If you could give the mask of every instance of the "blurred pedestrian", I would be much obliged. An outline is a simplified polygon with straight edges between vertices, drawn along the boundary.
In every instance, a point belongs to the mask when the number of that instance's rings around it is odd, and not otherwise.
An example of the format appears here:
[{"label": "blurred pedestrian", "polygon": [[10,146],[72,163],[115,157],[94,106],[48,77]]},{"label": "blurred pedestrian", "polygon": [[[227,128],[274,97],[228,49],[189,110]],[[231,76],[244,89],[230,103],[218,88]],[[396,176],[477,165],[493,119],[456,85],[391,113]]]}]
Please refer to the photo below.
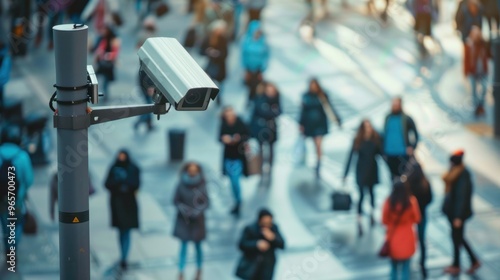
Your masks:
[{"label": "blurred pedestrian", "polygon": [[276,118],[281,114],[280,95],[275,85],[269,82],[264,82],[258,86],[262,89],[257,91],[257,95],[253,103],[253,109],[250,123],[251,137],[256,139],[259,144],[259,154],[264,168],[264,146],[264,145],[268,146],[269,151],[268,156],[268,161],[269,167],[267,172],[263,172],[268,178],[270,180],[272,167],[274,159],[274,145],[277,140],[278,132]]},{"label": "blurred pedestrian", "polygon": [[[140,71],[138,75],[139,82],[139,86],[144,100],[147,105],[153,103],[152,99],[155,91],[155,86],[153,82],[149,76],[142,71]],[[151,16],[149,16],[144,19],[143,24],[143,28],[139,35],[137,46],[137,50],[143,45],[146,40],[152,37],[155,37],[157,28],[155,18]],[[154,127],[152,123],[152,114],[144,114],[139,117],[137,121],[134,125],[134,128],[136,131],[143,122],[147,127],[148,131],[153,131]]]},{"label": "blurred pedestrian", "polygon": [[131,240],[131,229],[138,228],[139,226],[138,208],[136,196],[140,186],[140,171],[137,165],[131,160],[127,150],[123,149],[119,152],[116,160],[110,169],[104,186],[110,191],[110,195],[111,218],[112,226],[118,228],[119,237],[119,241],[121,252],[121,260],[120,265],[122,269],[127,269],[127,261]]},{"label": "blurred pedestrian", "polygon": [[[227,28],[227,24],[222,20],[217,20],[211,24],[211,29],[209,34],[202,44],[200,49],[200,53],[208,58],[208,63],[205,69],[206,72],[209,77],[216,82],[220,90],[222,89],[223,83],[226,77],[226,60],[228,55],[228,51]],[[217,97],[217,104],[220,106],[222,97],[221,90]]]},{"label": "blurred pedestrian", "polygon": [[470,33],[473,26],[477,26],[482,29],[482,24],[483,16],[484,12],[479,1],[477,0],[464,0],[459,3],[457,11],[455,16],[456,28],[460,32],[464,45]]},{"label": "blurred pedestrian", "polygon": [[[23,228],[27,211],[25,201],[29,189],[33,183],[34,177],[32,164],[28,153],[20,147],[22,134],[20,126],[12,125],[5,125],[1,131],[0,160],[0,222],[3,233],[4,249],[6,254],[17,255],[18,251],[10,250],[13,246],[18,250],[23,232]],[[16,218],[15,236],[13,237],[14,243],[10,242],[8,236],[12,237],[12,232],[9,234],[8,224],[11,223],[10,218]],[[9,211],[9,206],[14,206],[14,211]],[[10,204],[15,197],[14,205]]]},{"label": "blurred pedestrian", "polygon": [[491,41],[493,38],[493,31],[495,31],[498,35],[500,23],[500,13],[498,4],[499,4],[497,0],[480,0],[480,2],[484,10],[484,16],[486,17],[489,28],[489,40]]},{"label": "blurred pedestrian", "polygon": [[432,30],[432,24],[433,14],[435,14],[435,6],[432,0],[413,0],[413,11],[415,19],[414,29],[416,33],[416,37],[417,43],[420,53],[422,57],[428,54],[424,45],[424,40],[426,36],[432,37],[431,28]]},{"label": "blurred pedestrian", "polygon": [[3,111],[4,97],[4,88],[8,81],[9,81],[11,69],[12,67],[12,61],[7,44],[2,41],[0,41],[0,111],[4,112]]},{"label": "blurred pedestrian", "polygon": [[245,1],[246,5],[245,5],[248,12],[248,16],[249,20],[250,23],[255,20],[260,21],[261,19],[262,10],[266,7],[267,4],[267,0],[247,0]]},{"label": "blurred pedestrian", "polygon": [[370,196],[370,203],[371,207],[370,220],[371,227],[375,223],[373,215],[375,208],[374,186],[379,183],[377,155],[381,155],[381,141],[380,136],[374,129],[370,121],[366,119],[361,122],[361,124],[354,139],[351,151],[345,168],[344,177],[344,183],[348,174],[354,155],[357,155],[356,172],[356,180],[359,192],[358,211],[358,235],[362,236],[363,232],[362,223],[364,193],[367,189]]},{"label": "blurred pedestrian", "polygon": [[[485,114],[484,103],[488,87],[488,59],[491,57],[490,52],[490,48],[487,42],[483,38],[482,33],[479,27],[473,26],[465,44],[464,67],[464,75],[470,79],[471,91],[475,109],[474,116],[480,116]],[[478,95],[478,84],[480,84],[481,88]]]},{"label": "blurred pedestrian", "polygon": [[417,200],[419,207],[421,220],[418,224],[418,236],[420,251],[420,265],[422,274],[424,279],[427,278],[426,259],[426,235],[427,217],[426,210],[432,199],[433,195],[431,186],[423,171],[421,166],[415,157],[413,155],[409,160],[403,175],[406,179],[411,193]]},{"label": "blurred pedestrian", "polygon": [[237,267],[236,276],[242,279],[249,280],[273,280],[274,269],[276,262],[276,256],[275,251],[278,249],[284,249],[285,243],[277,225],[274,224],[272,213],[266,209],[261,209],[258,214],[258,220],[255,222],[245,227],[239,243],[239,248],[243,254]]},{"label": "blurred pedestrian", "polygon": [[245,83],[248,87],[249,93],[249,100],[251,100],[255,97],[257,85],[263,80],[263,74],[267,68],[269,59],[269,47],[266,38],[261,29],[261,22],[253,19],[250,23],[247,31],[242,43],[241,49],[242,51],[241,56],[245,73]]},{"label": "blurred pedestrian", "polygon": [[480,268],[481,265],[477,257],[464,237],[465,229],[465,223],[472,215],[472,204],[473,186],[471,173],[465,166],[463,162],[464,150],[458,150],[453,153],[450,158],[450,169],[443,177],[445,184],[445,196],[442,210],[450,222],[452,239],[454,250],[453,264],[445,269],[445,273],[457,276],[460,272],[460,250],[462,246],[466,249],[471,261],[471,266],[467,273],[474,274],[476,270]]},{"label": "blurred pedestrian", "polygon": [[13,56],[23,56],[27,55],[28,51],[28,45],[31,38],[31,21],[32,9],[31,11],[32,4],[32,0],[17,0],[13,1],[10,1],[9,11],[10,19],[10,33],[9,42],[11,54]]},{"label": "blurred pedestrian", "polygon": [[402,107],[402,99],[399,97],[393,99],[391,113],[385,118],[384,133],[384,154],[392,176],[393,178],[401,176],[403,171],[410,156],[412,156],[417,145],[418,144],[419,136],[416,126],[412,118],[404,113]]},{"label": "blurred pedestrian", "polygon": [[382,220],[383,224],[387,226],[386,239],[389,245],[389,256],[391,260],[391,280],[398,280],[396,279],[406,280],[410,280],[410,260],[415,252],[417,239],[414,230],[414,225],[420,222],[420,212],[418,202],[415,197],[410,194],[408,186],[402,180],[397,179],[394,185],[391,193],[389,197],[385,202],[383,207]]},{"label": "blurred pedestrian", "polygon": [[236,114],[232,107],[227,107],[223,109],[221,126],[219,136],[219,140],[224,144],[223,165],[223,173],[229,177],[235,201],[235,204],[231,211],[231,214],[239,217],[241,204],[241,194],[240,177],[243,175],[247,175],[247,164],[245,152],[246,145],[249,135],[249,130],[243,121]]},{"label": "blurred pedestrian", "polygon": [[[81,14],[81,18],[83,22],[88,22],[92,20],[94,24],[94,29],[97,33],[99,37],[104,33],[107,26],[108,25],[113,22],[113,14],[117,14],[119,10],[119,4],[120,4],[118,0],[90,0]],[[97,43],[99,42],[99,38],[97,38]]]},{"label": "blurred pedestrian", "polygon": [[101,78],[100,82],[104,93],[104,98],[110,95],[109,88],[109,83],[115,80],[115,69],[116,63],[120,50],[121,42],[111,25],[107,25],[104,30],[103,36],[96,48],[95,52],[96,72]]},{"label": "blurred pedestrian", "polygon": [[323,138],[328,132],[328,114],[327,110],[331,110],[340,126],[341,122],[339,116],[330,102],[327,95],[320,85],[317,79],[314,78],[310,80],[308,91],[303,95],[302,99],[301,112],[299,120],[300,130],[305,137],[312,137],[316,148],[317,162],[315,170],[317,178],[319,178],[321,164],[322,150],[322,144]]},{"label": "blurred pedestrian", "polygon": [[203,258],[201,242],[206,238],[205,211],[209,205],[209,199],[206,187],[206,181],[201,166],[193,161],[184,165],[181,172],[180,182],[175,190],[174,203],[177,209],[177,216],[173,235],[181,240],[181,246],[179,258],[179,272],[180,270],[179,280],[184,279],[184,270],[186,262],[188,242],[194,242],[196,253],[196,260],[197,270],[195,280],[200,280]]}]

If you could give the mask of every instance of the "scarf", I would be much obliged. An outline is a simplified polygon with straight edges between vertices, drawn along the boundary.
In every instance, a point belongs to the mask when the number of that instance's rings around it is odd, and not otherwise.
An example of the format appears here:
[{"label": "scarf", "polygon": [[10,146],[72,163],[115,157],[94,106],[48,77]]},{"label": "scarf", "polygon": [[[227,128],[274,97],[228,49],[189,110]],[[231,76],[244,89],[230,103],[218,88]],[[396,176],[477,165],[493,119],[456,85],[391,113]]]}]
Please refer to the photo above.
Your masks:
[{"label": "scarf", "polygon": [[462,164],[458,165],[456,165],[452,166],[448,172],[444,174],[442,178],[445,183],[445,193],[447,194],[451,191],[452,187],[456,182],[465,169],[465,166]]}]

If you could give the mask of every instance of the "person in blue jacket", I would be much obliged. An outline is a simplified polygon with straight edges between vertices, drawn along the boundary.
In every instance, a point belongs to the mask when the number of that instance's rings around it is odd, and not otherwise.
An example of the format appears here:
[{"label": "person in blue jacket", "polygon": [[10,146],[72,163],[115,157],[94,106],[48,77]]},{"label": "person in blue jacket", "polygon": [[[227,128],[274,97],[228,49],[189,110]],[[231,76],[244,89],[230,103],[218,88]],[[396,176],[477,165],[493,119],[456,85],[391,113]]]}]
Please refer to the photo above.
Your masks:
[{"label": "person in blue jacket", "polygon": [[0,109],[4,108],[3,107],[3,103],[4,87],[9,80],[11,69],[12,62],[11,59],[7,45],[3,42],[0,41]]},{"label": "person in blue jacket", "polygon": [[[11,247],[19,248],[19,243],[21,239],[23,231],[24,219],[26,212],[25,199],[34,179],[32,163],[28,153],[19,146],[21,142],[21,131],[20,127],[12,125],[6,125],[2,130],[1,136],[0,157],[0,167],[4,169],[4,161],[10,161],[5,163],[10,166],[5,166],[7,170],[1,170],[2,174],[0,176],[2,182],[0,188],[2,192],[0,195],[0,220],[4,238],[4,247],[7,255],[12,252]],[[4,184],[10,185],[11,179],[15,184],[15,190],[12,192],[15,193],[15,210],[13,213],[17,219],[16,223],[14,243],[7,238],[9,230],[7,226],[9,222],[7,218],[12,218],[11,213],[8,209],[8,200],[10,196],[7,191],[11,192]],[[5,174],[10,171],[13,174]]]},{"label": "person in blue jacket", "polygon": [[419,140],[419,136],[417,128],[412,118],[404,113],[402,109],[402,99],[400,97],[393,99],[391,113],[386,118],[385,123],[384,146],[383,144],[384,156],[389,167],[392,177],[393,178],[401,176],[405,169],[409,159],[413,154]]},{"label": "person in blue jacket", "polygon": [[250,22],[248,29],[242,43],[242,54],[241,52],[243,67],[246,72],[245,78],[245,82],[249,89],[249,98],[251,101],[255,97],[257,85],[263,80],[262,76],[267,68],[269,59],[269,47],[265,36],[262,31],[260,21],[255,20]]}]

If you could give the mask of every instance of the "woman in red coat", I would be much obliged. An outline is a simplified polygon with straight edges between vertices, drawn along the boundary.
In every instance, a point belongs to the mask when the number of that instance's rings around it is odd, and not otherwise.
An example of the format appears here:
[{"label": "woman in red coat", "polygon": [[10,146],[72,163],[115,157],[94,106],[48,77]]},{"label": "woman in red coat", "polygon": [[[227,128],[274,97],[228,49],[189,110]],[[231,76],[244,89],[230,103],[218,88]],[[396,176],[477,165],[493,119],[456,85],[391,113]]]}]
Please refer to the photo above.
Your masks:
[{"label": "woman in red coat", "polygon": [[[415,197],[410,194],[409,189],[405,183],[406,179],[404,177],[403,180],[397,180],[389,197],[384,204],[383,209],[383,216],[382,220],[383,224],[387,226],[386,240],[388,240],[389,248],[389,253],[392,265],[391,274],[391,280],[401,279],[404,280],[410,279],[410,259],[413,255],[416,249],[417,238],[415,233],[414,226],[419,223],[421,218],[418,203]],[[398,278],[398,272],[401,268],[401,278]]]}]

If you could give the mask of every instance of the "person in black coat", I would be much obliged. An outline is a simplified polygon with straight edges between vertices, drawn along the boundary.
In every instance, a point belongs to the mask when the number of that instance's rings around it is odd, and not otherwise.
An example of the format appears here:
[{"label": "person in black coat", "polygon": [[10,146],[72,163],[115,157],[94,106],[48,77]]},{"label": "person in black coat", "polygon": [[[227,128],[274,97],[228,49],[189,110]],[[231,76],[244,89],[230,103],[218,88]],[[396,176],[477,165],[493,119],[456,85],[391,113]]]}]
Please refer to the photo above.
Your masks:
[{"label": "person in black coat", "polygon": [[226,107],[223,111],[220,131],[218,140],[224,144],[223,165],[223,173],[229,177],[231,184],[235,201],[235,206],[231,209],[231,214],[239,216],[241,203],[241,196],[240,177],[243,175],[248,175],[247,168],[247,164],[245,152],[247,141],[249,137],[249,131],[246,125],[236,114],[232,107]]},{"label": "person in black coat", "polygon": [[[264,82],[259,85],[257,95],[253,102],[254,106],[250,123],[251,137],[258,140],[260,157],[263,159],[263,148],[264,144],[268,144],[269,150],[269,155],[268,159],[270,168],[272,167],[274,156],[274,144],[277,139],[277,126],[276,119],[281,113],[281,109],[279,93],[276,87],[272,83]],[[269,170],[268,175],[272,172]]]},{"label": "person in black coat", "polygon": [[420,223],[418,225],[418,231],[420,251],[420,263],[422,276],[427,279],[427,272],[425,263],[426,261],[426,245],[425,247],[426,239],[425,237],[427,221],[426,209],[432,200],[433,196],[431,186],[423,171],[421,166],[414,156],[411,156],[407,164],[405,172],[403,173],[402,177],[406,178],[411,194],[417,199],[420,211],[421,217]]},{"label": "person in black coat", "polygon": [[359,128],[352,147],[347,163],[344,174],[344,182],[348,174],[354,155],[357,155],[356,172],[356,181],[359,189],[358,214],[358,232],[361,237],[363,233],[362,225],[361,221],[363,212],[362,207],[365,189],[367,189],[370,195],[370,202],[372,210],[370,216],[370,220],[372,227],[374,224],[373,212],[375,208],[375,199],[373,190],[375,185],[379,183],[378,169],[378,165],[376,160],[376,156],[381,154],[381,140],[379,134],[374,129],[369,120],[363,120]]},{"label": "person in black coat", "polygon": [[452,237],[454,249],[454,259],[453,264],[445,269],[445,272],[457,276],[460,272],[460,250],[463,245],[469,255],[472,266],[466,273],[473,274],[481,265],[468,243],[464,237],[465,227],[465,223],[472,215],[472,209],[471,205],[473,188],[471,174],[465,167],[463,163],[464,152],[460,150],[454,153],[450,158],[451,165],[450,169],[443,177],[445,184],[445,198],[442,210],[449,220],[452,231]]},{"label": "person in black coat", "polygon": [[285,243],[278,228],[273,222],[273,217],[270,211],[266,209],[261,209],[258,215],[258,221],[245,227],[239,243],[239,248],[243,254],[237,267],[236,276],[242,279],[249,280],[273,280],[274,268],[276,262],[276,256],[275,251],[278,249],[284,249]]},{"label": "person in black coat", "polygon": [[131,229],[139,227],[138,211],[138,207],[136,198],[136,194],[140,186],[140,169],[130,160],[129,153],[123,149],[118,153],[117,159],[110,169],[104,186],[110,191],[111,218],[112,226],[119,230],[119,237],[121,252],[121,268],[127,269],[127,258],[130,247],[131,237]]},{"label": "person in black coat", "polygon": [[[203,42],[200,49],[201,54],[208,58],[208,63],[205,69],[205,71],[210,78],[215,81],[220,89],[222,86],[222,84],[226,77],[226,61],[228,54],[228,41],[226,37],[227,31],[227,25],[223,20],[213,22],[211,25],[211,31],[209,35]],[[221,103],[221,93],[219,93],[217,100],[217,104],[220,105]]]},{"label": "person in black coat", "polygon": [[201,166],[192,162],[187,164],[182,168],[180,182],[176,189],[174,197],[174,203],[177,209],[177,214],[174,232],[174,236],[182,240],[179,258],[179,268],[180,274],[179,279],[183,279],[183,274],[186,262],[188,241],[194,242],[196,251],[196,259],[197,269],[196,280],[201,279],[201,272],[203,257],[201,242],[206,238],[205,211],[209,205],[209,199],[207,191],[205,178]]},{"label": "person in black coat", "polygon": [[319,84],[318,80],[313,78],[310,82],[308,92],[302,96],[302,105],[299,123],[302,134],[306,137],[313,137],[316,149],[317,159],[316,174],[318,178],[320,169],[322,152],[322,142],[324,135],[328,134],[328,114],[324,108],[328,108],[334,115],[340,127],[341,121],[332,104],[329,102],[328,97]]}]

